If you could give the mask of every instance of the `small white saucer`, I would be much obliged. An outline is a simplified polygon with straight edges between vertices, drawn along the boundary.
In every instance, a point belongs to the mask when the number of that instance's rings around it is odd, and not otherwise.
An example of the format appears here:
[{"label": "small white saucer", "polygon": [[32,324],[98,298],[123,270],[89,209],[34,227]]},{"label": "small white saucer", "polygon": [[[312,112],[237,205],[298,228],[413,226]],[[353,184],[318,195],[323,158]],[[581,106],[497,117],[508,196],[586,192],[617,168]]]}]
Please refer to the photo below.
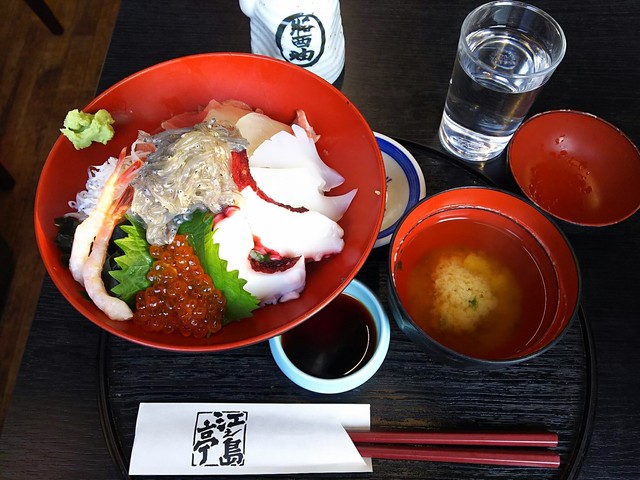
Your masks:
[{"label": "small white saucer", "polygon": [[377,141],[382,154],[386,173],[387,194],[385,212],[380,232],[375,243],[374,248],[388,244],[394,231],[403,215],[426,195],[426,187],[423,173],[418,163],[408,150],[396,141],[382,134],[374,132]]}]

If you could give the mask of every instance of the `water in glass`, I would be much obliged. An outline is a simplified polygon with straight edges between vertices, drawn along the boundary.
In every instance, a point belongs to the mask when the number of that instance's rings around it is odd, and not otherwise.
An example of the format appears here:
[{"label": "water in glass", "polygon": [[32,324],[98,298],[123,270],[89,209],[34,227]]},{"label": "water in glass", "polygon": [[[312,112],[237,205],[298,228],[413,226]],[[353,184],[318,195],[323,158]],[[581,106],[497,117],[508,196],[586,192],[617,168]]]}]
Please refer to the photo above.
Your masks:
[{"label": "water in glass", "polygon": [[500,154],[523,119],[549,75],[535,73],[548,69],[552,62],[551,55],[542,45],[523,32],[503,27],[477,30],[468,35],[466,41],[469,48],[459,47],[451,79],[440,130],[440,140],[447,149],[458,156],[470,160],[485,161]]}]

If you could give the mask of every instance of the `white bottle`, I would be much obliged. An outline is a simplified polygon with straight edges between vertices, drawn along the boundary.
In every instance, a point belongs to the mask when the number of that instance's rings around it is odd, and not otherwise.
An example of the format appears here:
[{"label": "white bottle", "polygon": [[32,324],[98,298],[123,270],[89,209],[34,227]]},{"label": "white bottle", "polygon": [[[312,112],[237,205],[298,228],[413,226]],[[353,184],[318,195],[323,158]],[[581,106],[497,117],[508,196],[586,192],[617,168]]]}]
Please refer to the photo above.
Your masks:
[{"label": "white bottle", "polygon": [[334,84],[343,71],[345,59],[344,39],[339,0],[240,0],[240,7],[244,14],[250,19],[252,53],[274,57],[305,68]]}]

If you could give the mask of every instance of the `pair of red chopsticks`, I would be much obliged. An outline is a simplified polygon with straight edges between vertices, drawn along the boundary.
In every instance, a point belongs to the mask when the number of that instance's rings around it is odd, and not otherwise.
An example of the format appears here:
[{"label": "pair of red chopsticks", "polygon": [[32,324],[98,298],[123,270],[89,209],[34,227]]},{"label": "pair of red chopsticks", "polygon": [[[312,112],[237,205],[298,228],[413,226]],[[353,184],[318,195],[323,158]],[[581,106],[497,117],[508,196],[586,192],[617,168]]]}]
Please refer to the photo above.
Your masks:
[{"label": "pair of red chopsticks", "polygon": [[[532,447],[555,448],[558,444],[558,435],[550,432],[534,433],[440,433],[352,431],[348,433],[361,456],[382,459],[434,461],[439,462],[551,468],[559,468],[560,458],[558,454],[549,450],[533,450]],[[504,448],[467,448],[470,447],[517,447],[512,449]]]}]

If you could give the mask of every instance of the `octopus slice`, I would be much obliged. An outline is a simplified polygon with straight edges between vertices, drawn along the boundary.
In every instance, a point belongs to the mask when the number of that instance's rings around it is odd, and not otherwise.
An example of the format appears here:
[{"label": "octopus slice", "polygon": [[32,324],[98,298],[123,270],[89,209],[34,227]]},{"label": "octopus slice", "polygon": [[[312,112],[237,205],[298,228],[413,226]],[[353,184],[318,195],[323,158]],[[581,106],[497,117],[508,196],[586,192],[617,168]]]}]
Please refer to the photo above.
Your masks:
[{"label": "octopus slice", "polygon": [[321,188],[324,183],[323,179],[313,171],[303,168],[273,168],[255,167],[250,169],[252,176],[255,180],[258,187],[267,195],[278,203],[289,205],[295,208],[301,207],[321,213],[334,221],[339,221],[345,213],[356,194],[357,188],[343,195],[329,196],[325,195]]},{"label": "octopus slice", "polygon": [[301,256],[290,269],[269,273],[259,272],[252,268],[249,256],[255,245],[254,238],[247,220],[241,210],[235,209],[229,209],[230,213],[216,223],[215,228],[214,241],[219,244],[219,256],[228,262],[228,270],[239,270],[239,277],[247,281],[244,287],[246,291],[259,298],[262,304],[269,304],[291,300],[298,298],[305,285],[306,279],[305,259]]},{"label": "octopus slice", "polygon": [[315,211],[298,212],[264,199],[250,187],[245,187],[240,193],[244,201],[239,204],[240,209],[247,219],[252,233],[267,248],[287,257],[303,256],[308,260],[318,261],[324,258],[341,252],[344,246],[343,229],[333,220]]}]

